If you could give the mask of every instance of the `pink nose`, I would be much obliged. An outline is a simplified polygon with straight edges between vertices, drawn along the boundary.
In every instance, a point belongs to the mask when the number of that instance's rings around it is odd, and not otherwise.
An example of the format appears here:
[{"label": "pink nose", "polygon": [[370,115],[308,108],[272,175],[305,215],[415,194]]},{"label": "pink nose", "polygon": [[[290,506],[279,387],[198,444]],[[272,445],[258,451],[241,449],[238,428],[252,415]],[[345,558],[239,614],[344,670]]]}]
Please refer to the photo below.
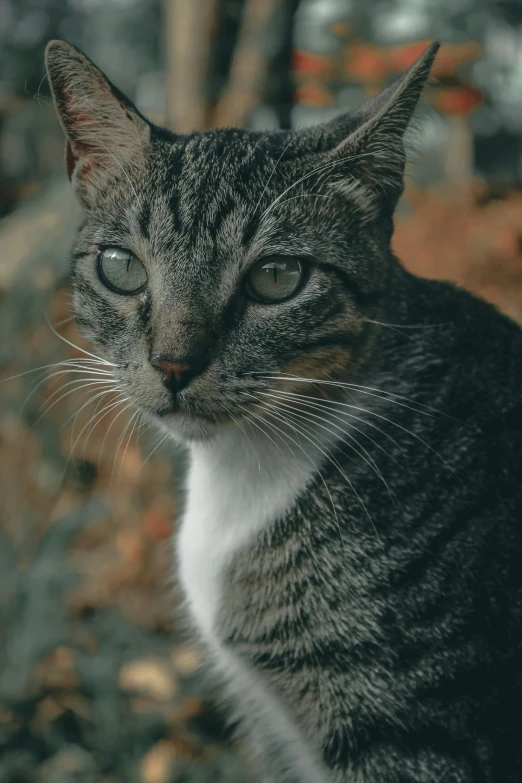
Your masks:
[{"label": "pink nose", "polygon": [[151,358],[151,364],[156,368],[161,371],[164,377],[164,382],[173,390],[178,391],[183,388],[194,373],[193,365],[186,363],[173,361],[165,357],[160,356]]}]

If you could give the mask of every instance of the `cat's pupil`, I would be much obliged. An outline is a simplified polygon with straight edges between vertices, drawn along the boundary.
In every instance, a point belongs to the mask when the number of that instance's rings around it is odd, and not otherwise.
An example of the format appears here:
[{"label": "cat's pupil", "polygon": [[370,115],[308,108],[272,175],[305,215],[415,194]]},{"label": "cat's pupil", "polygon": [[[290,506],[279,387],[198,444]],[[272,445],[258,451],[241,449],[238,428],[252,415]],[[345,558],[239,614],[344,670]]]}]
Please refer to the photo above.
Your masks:
[{"label": "cat's pupil", "polygon": [[248,277],[247,292],[254,300],[269,303],[275,303],[286,300],[295,294],[299,288],[303,277],[303,267],[300,261],[294,258],[286,258],[263,259],[251,269]]}]

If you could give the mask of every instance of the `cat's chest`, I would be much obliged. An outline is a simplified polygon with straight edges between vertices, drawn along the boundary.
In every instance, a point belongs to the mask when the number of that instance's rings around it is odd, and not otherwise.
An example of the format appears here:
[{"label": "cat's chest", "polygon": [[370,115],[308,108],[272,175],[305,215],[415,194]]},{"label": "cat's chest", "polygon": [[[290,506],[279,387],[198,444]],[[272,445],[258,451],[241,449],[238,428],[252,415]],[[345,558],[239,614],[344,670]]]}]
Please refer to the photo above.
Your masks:
[{"label": "cat's chest", "polygon": [[312,473],[311,467],[296,463],[290,473],[276,460],[267,468],[262,466],[254,453],[246,451],[239,440],[236,449],[202,448],[193,450],[187,485],[187,500],[177,544],[178,573],[190,613],[205,641],[213,645],[219,643],[216,627],[218,614],[221,606],[227,572],[236,554],[252,545],[258,535],[291,508]]}]

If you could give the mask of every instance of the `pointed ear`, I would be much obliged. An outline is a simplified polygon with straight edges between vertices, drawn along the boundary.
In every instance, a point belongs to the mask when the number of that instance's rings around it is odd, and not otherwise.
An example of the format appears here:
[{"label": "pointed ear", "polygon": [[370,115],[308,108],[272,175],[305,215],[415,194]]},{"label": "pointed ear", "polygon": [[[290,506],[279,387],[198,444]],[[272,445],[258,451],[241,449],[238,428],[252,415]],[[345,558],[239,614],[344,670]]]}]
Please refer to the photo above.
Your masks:
[{"label": "pointed ear", "polygon": [[143,160],[150,133],[150,125],[132,104],[81,51],[67,42],[55,40],[47,45],[45,57],[48,76],[56,108],[67,138],[66,149],[66,166],[68,175],[74,184],[81,200],[88,205],[107,184],[108,178],[128,175],[128,169],[134,169]]},{"label": "pointed ear", "polygon": [[338,118],[324,127],[326,143],[335,159],[346,159],[346,171],[373,191],[378,200],[393,210],[402,191],[405,162],[404,135],[429,76],[439,45],[433,42],[415,63],[394,83],[369,101],[354,115]]}]

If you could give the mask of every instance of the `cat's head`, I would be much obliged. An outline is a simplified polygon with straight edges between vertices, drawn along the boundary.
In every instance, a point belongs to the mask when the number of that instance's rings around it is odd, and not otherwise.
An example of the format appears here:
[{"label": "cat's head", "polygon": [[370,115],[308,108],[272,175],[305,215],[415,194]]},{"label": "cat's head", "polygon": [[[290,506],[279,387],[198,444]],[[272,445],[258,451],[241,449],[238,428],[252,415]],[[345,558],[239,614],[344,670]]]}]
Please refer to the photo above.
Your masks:
[{"label": "cat's head", "polygon": [[47,47],[47,67],[57,109],[67,137],[66,166],[85,213],[73,254],[74,304],[79,323],[90,340],[105,357],[129,400],[186,440],[205,438],[250,414],[259,417],[278,403],[278,392],[291,389],[294,377],[349,381],[371,343],[371,323],[387,290],[393,212],[403,187],[404,159],[403,136],[427,78],[438,47],[432,44],[406,74],[356,112],[319,126],[297,132],[253,132],[231,128],[180,136],[150,124],[81,52],[65,42],[53,41]]}]

